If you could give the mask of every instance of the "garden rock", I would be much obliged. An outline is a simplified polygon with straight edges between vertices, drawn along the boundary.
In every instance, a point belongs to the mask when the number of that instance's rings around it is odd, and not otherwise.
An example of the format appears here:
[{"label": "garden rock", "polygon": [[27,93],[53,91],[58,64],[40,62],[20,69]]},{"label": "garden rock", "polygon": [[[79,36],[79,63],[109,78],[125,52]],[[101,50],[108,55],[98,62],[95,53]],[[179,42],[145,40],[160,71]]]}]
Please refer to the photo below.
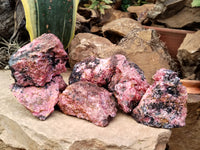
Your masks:
[{"label": "garden rock", "polygon": [[98,36],[93,34],[87,33],[80,33],[75,36],[75,37],[71,42],[68,50],[69,56],[69,62],[71,67],[73,67],[76,63],[81,61],[90,56],[92,56],[102,58],[106,58],[112,55],[112,51],[115,49],[116,45],[112,43],[107,39],[103,37]]},{"label": "garden rock", "polygon": [[111,42],[116,44],[132,30],[136,28],[142,28],[142,25],[138,22],[130,18],[121,18],[116,20],[115,20],[106,24],[102,27],[102,30],[104,37],[108,38]]},{"label": "garden rock", "polygon": [[180,46],[178,50],[178,54],[177,55],[179,62],[180,62],[183,75],[184,78],[187,78],[200,80],[200,45],[199,41],[200,37],[200,31],[198,31],[194,33],[188,33],[185,38],[183,42]]},{"label": "garden rock", "polygon": [[[40,121],[31,115],[30,112],[17,102],[15,98],[10,91],[9,86],[14,80],[10,77],[10,71],[0,71],[0,84],[1,88],[0,93],[0,99],[1,103],[0,108],[0,139],[7,145],[14,148],[19,148],[29,150],[40,150],[44,149],[59,150],[64,150],[68,149],[71,150],[78,149],[82,150],[89,149],[104,149],[127,150],[151,149],[152,150],[165,150],[166,143],[168,142],[171,132],[170,130],[164,129],[160,129],[149,127],[139,124],[130,116],[124,115],[126,114],[118,113],[117,115],[107,127],[99,127],[85,120],[76,118],[71,116],[67,116],[59,111],[54,111],[48,119],[44,121]],[[66,82],[68,77],[66,74],[62,74]]]},{"label": "garden rock", "polygon": [[158,19],[158,18],[162,19],[170,17],[174,15],[182,9],[185,5],[185,0],[157,0],[156,3],[155,7],[148,13],[148,17],[152,19]]},{"label": "garden rock", "polygon": [[165,19],[158,19],[157,21],[166,25],[167,27],[172,28],[181,28],[185,27],[192,28],[192,26],[194,31],[195,27],[195,25],[198,30],[199,26],[194,24],[199,24],[200,22],[200,8],[194,8],[186,7],[184,8],[180,11],[177,14]]},{"label": "garden rock", "polygon": [[164,47],[163,43],[159,40],[159,37],[155,30],[147,29],[149,30],[141,29],[136,29],[129,33],[126,37],[121,40],[116,49],[116,53],[119,53],[123,54],[127,57],[128,61],[133,62],[139,66],[144,72],[144,74],[148,82],[151,83],[151,79],[158,69],[163,68],[170,68],[171,56],[169,55]]}]

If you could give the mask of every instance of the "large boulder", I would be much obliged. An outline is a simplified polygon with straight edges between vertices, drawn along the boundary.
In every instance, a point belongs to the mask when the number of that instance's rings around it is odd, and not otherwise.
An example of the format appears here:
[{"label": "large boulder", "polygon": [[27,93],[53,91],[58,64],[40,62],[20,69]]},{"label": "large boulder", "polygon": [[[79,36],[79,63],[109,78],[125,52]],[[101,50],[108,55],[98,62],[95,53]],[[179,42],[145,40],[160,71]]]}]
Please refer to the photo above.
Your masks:
[{"label": "large boulder", "polygon": [[[39,150],[43,149],[60,150],[72,150],[77,149],[81,150],[90,149],[97,149],[134,150],[144,149],[157,150],[165,150],[166,143],[168,142],[171,132],[170,130],[164,129],[160,129],[149,127],[139,124],[135,121],[131,117],[121,113],[118,113],[117,115],[107,127],[103,128],[95,125],[85,120],[79,119],[71,116],[67,116],[59,111],[56,111],[52,113],[51,117],[44,121],[40,121],[31,115],[23,106],[18,103],[14,97],[9,89],[9,86],[13,81],[9,74],[10,74],[10,71],[0,71],[0,84],[1,88],[0,93],[0,139],[7,145],[11,147],[24,149],[29,150]],[[68,77],[66,74],[62,74],[66,82]]]},{"label": "large boulder", "polygon": [[183,42],[180,46],[178,50],[178,52],[177,56],[180,63],[184,79],[185,78],[196,79],[200,80],[200,41],[199,43],[200,35],[200,31],[198,31],[194,33],[188,33],[185,38]]}]

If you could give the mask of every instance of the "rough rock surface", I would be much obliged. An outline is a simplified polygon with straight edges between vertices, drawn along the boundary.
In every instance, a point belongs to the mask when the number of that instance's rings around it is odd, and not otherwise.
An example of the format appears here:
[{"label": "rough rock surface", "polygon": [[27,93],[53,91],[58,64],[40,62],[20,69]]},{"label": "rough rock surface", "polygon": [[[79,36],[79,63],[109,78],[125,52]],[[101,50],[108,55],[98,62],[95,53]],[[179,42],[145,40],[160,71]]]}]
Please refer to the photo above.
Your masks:
[{"label": "rough rock surface", "polygon": [[83,81],[79,81],[68,86],[59,97],[58,107],[59,106],[61,110],[61,111],[68,115],[76,116],[76,117],[88,120],[95,124],[96,125],[103,127],[107,126],[112,118],[114,118],[116,115],[117,110],[115,100],[111,98],[112,94],[105,89],[101,87],[99,87],[95,84],[89,82]]},{"label": "rough rock surface", "polygon": [[200,136],[200,95],[196,95],[192,94],[190,95],[188,95],[187,108],[188,112],[187,113],[186,122],[186,126],[185,126],[181,128],[176,128],[172,129],[172,134],[170,138],[170,140],[168,144],[170,148],[170,150],[199,150],[200,148],[199,142]]},{"label": "rough rock surface", "polygon": [[54,106],[57,104],[59,95],[59,90],[61,90],[61,91],[66,88],[67,85],[65,83],[62,77],[60,76],[55,76],[50,83],[48,83],[43,87],[37,87],[33,86],[23,87],[16,85],[18,84],[13,84],[11,88],[13,94],[19,102],[23,105],[35,116],[39,119],[41,120],[45,120],[54,110]]},{"label": "rough rock surface", "polygon": [[69,84],[71,84],[78,81],[86,81],[97,84],[99,86],[107,86],[109,83],[110,82],[115,70],[115,59],[113,59],[113,57],[105,59],[101,59],[96,57],[89,57],[84,60],[78,63],[76,63],[70,76],[69,80]]},{"label": "rough rock surface", "polygon": [[[181,65],[182,73],[183,73],[183,77],[193,79],[197,79],[200,80],[200,41],[199,43],[200,35],[200,31],[198,31],[193,34],[188,33],[179,48],[178,51],[177,57]],[[195,76],[192,78],[191,77],[191,76]]]},{"label": "rough rock surface", "polygon": [[119,107],[126,113],[131,113],[134,107],[136,107],[140,101],[142,97],[146,91],[149,85],[146,80],[144,76],[143,72],[136,64],[128,62],[125,56],[121,55],[115,55],[114,58],[116,63],[115,68],[115,72],[108,87],[109,87],[109,90],[113,92],[115,97],[116,97]]},{"label": "rough rock surface", "polygon": [[0,26],[0,37],[2,37],[6,39],[9,39],[12,35],[14,31],[14,14],[15,2],[10,0],[2,0],[0,3],[0,23],[1,21]]},{"label": "rough rock surface", "polygon": [[[64,150],[68,149],[70,150],[79,149],[81,150],[93,148],[94,149],[105,149],[126,150],[137,150],[142,149],[161,150],[165,150],[165,146],[169,139],[171,131],[170,130],[153,128],[149,127],[139,124],[135,121],[129,116],[119,113],[106,128],[102,128],[95,125],[87,121],[66,115],[58,111],[54,111],[51,116],[51,117],[44,121],[40,121],[32,116],[22,105],[17,102],[15,97],[12,94],[9,88],[9,84],[13,83],[13,79],[10,76],[10,71],[0,71],[0,84],[1,88],[0,93],[0,139],[7,145],[11,147],[20,148],[28,150],[39,150],[43,149],[60,150]],[[63,76],[66,82],[68,77],[63,74]]]},{"label": "rough rock surface", "polygon": [[146,125],[156,127],[169,128],[180,127],[185,126],[185,120],[187,113],[187,103],[186,105],[187,97],[187,92],[185,87],[180,83],[180,79],[178,78],[176,73],[170,70],[163,69],[159,69],[153,77],[154,81],[155,81],[147,90],[139,104],[133,111],[132,115],[137,121]]},{"label": "rough rock surface", "polygon": [[155,7],[148,13],[148,17],[152,19],[158,18],[162,18],[162,19],[170,17],[174,15],[182,9],[185,5],[185,0],[157,0],[156,3]]},{"label": "rough rock surface", "polygon": [[9,65],[12,71],[12,74],[15,79],[16,83],[20,86],[28,86],[32,85],[37,86],[44,86],[46,83],[51,81],[52,77],[60,74],[61,73],[66,71],[66,67],[65,66],[67,58],[67,54],[64,49],[62,44],[58,38],[55,35],[51,34],[44,34],[34,40],[30,43],[21,48],[15,53],[12,55],[9,61]]},{"label": "rough rock surface", "polygon": [[102,27],[102,30],[104,37],[108,38],[111,42],[116,44],[125,36],[132,30],[136,28],[142,28],[141,24],[138,22],[130,18],[122,18],[115,20],[106,24]]},{"label": "rough rock surface", "polygon": [[115,50],[115,53],[123,54],[127,57],[128,61],[133,62],[139,66],[144,72],[144,74],[148,82],[151,83],[151,79],[158,69],[162,68],[166,68],[169,69],[170,67],[170,62],[172,62],[171,57],[167,52],[163,44],[159,39],[159,37],[156,31],[155,30],[147,29],[149,30],[142,29],[138,29],[130,32],[126,37],[122,39],[118,45]]},{"label": "rough rock surface", "polygon": [[166,25],[167,27],[172,28],[189,28],[189,29],[191,28],[192,30],[199,29],[200,19],[200,8],[195,8],[185,7],[181,10],[177,13],[178,14],[172,16],[168,18],[163,19],[159,19],[157,20],[158,22]]},{"label": "rough rock surface", "polygon": [[75,36],[75,37],[71,42],[68,50],[69,56],[69,62],[71,67],[73,67],[76,63],[81,61],[85,59],[90,56],[93,56],[101,58],[106,58],[110,56],[112,56],[108,53],[114,49],[115,49],[116,45],[112,44],[108,39],[92,34],[88,33],[80,33]]}]

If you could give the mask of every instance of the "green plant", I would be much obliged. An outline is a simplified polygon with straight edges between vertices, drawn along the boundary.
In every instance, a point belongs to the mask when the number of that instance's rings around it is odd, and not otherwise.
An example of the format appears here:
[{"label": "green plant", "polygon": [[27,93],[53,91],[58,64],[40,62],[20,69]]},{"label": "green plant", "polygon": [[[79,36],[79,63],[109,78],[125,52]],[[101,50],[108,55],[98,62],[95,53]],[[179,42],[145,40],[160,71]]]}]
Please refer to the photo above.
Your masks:
[{"label": "green plant", "polygon": [[110,0],[90,0],[90,4],[85,4],[84,6],[89,8],[92,9],[97,10],[101,13],[99,14],[105,14],[105,9],[109,9],[112,7],[108,4],[114,3]]},{"label": "green plant", "polygon": [[200,7],[200,0],[193,0],[192,4],[191,2],[192,7]]},{"label": "green plant", "polygon": [[130,6],[140,6],[147,3],[146,0],[122,0],[122,2],[121,7],[122,11],[127,11],[127,8]]},{"label": "green plant", "polygon": [[74,35],[77,8],[79,1],[80,0],[21,0],[24,8],[26,21],[26,27],[29,33],[31,41],[35,38],[39,36],[44,33],[48,33],[50,32],[54,34],[60,39],[66,49]]}]

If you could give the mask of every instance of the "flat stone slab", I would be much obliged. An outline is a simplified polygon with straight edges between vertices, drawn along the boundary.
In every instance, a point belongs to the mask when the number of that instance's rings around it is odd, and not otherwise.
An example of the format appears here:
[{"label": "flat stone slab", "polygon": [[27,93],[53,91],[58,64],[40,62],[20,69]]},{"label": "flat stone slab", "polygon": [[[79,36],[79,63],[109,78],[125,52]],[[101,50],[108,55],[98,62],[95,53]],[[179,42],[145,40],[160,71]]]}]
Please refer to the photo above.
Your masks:
[{"label": "flat stone slab", "polygon": [[[41,121],[34,117],[25,107],[18,103],[16,99],[12,94],[9,88],[9,85],[14,82],[10,75],[10,71],[0,70],[0,84],[1,88],[0,93],[0,141],[2,140],[5,144],[11,146],[9,147],[31,150],[72,150],[76,149],[81,150],[97,149],[114,150],[164,150],[167,143],[169,139],[171,134],[171,130],[150,127],[137,123],[132,117],[122,113],[118,112],[117,115],[110,123],[107,127],[99,127],[85,120],[70,116],[65,115],[58,110],[52,113],[52,115],[44,121]],[[69,72],[63,74],[64,79],[68,81]]]}]

